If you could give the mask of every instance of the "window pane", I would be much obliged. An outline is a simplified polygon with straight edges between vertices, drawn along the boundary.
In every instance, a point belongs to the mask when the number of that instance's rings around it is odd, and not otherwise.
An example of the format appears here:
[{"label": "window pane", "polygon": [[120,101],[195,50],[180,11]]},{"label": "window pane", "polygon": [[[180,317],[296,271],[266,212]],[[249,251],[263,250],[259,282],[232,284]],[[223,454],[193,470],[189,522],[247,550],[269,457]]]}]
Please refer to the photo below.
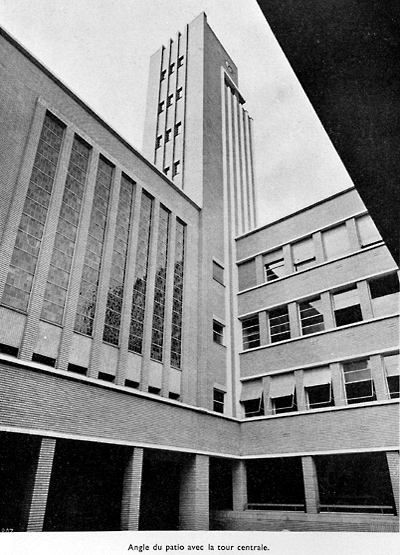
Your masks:
[{"label": "window pane", "polygon": [[288,311],[288,307],[283,307],[269,312],[269,321],[271,342],[276,342],[281,341],[286,339],[290,339],[290,328]]},{"label": "window pane", "polygon": [[378,278],[370,281],[369,284],[373,313],[375,317],[391,314],[399,310],[399,302],[400,298],[399,291],[399,280],[397,274],[396,273]]},{"label": "window pane", "polygon": [[300,303],[299,307],[302,330],[303,335],[319,332],[324,330],[324,320],[321,309],[321,302],[320,298],[317,298],[306,302]]},{"label": "window pane", "polygon": [[260,345],[260,337],[259,320],[259,316],[257,315],[242,321],[243,347],[244,350],[257,347],[261,346]]}]

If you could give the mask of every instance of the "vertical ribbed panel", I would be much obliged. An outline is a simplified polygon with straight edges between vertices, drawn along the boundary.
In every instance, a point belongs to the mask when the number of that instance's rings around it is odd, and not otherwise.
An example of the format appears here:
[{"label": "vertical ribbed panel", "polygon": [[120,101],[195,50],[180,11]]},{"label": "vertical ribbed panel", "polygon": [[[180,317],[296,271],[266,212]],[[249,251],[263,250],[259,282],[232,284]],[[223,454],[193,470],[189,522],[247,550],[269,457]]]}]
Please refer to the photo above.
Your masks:
[{"label": "vertical ribbed panel", "polygon": [[304,387],[304,370],[296,370],[295,373],[295,381],[296,395],[298,411],[307,410],[307,406],[306,393]]},{"label": "vertical ribbed panel", "polygon": [[43,526],[47,500],[55,450],[56,444],[56,440],[52,438],[42,438],[42,440],[36,473],[32,498],[27,528],[27,532],[39,532],[43,530]]},{"label": "vertical ribbed panel", "polygon": [[315,514],[319,512],[319,496],[317,476],[316,468],[314,459],[310,456],[303,456],[302,459],[302,464],[305,496],[306,508],[306,512],[309,513]]},{"label": "vertical ribbed panel", "polygon": [[245,507],[247,503],[247,477],[246,464],[244,460],[236,460],[232,462],[233,466],[232,478],[233,482],[233,511],[244,511]]},{"label": "vertical ribbed panel", "polygon": [[141,488],[143,461],[143,448],[139,448],[135,447],[132,451],[129,458],[125,471],[123,487],[122,505],[121,512],[121,530],[128,530],[137,531],[139,527],[139,520],[140,504]]},{"label": "vertical ribbed panel", "polygon": [[332,376],[332,386],[333,394],[335,402],[335,406],[342,406],[346,404],[344,389],[342,378],[342,374],[341,365],[338,363],[334,363],[330,365]]},{"label": "vertical ribbed panel", "polygon": [[181,530],[209,530],[209,457],[204,455],[193,455],[187,459],[182,463],[181,472],[179,518],[180,525],[179,526]]},{"label": "vertical ribbed panel", "polygon": [[399,491],[399,479],[400,481],[399,472],[399,452],[394,451],[386,453],[387,461],[388,465],[395,503],[397,515],[399,515],[400,508]]}]

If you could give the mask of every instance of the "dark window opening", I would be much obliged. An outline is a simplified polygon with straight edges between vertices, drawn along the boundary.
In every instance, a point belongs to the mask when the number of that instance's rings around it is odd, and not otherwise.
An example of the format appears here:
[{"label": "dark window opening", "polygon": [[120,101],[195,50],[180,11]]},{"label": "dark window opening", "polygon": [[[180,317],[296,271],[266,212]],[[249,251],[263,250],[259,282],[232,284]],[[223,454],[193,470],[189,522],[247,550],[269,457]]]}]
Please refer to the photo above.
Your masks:
[{"label": "dark window opening", "polygon": [[87,367],[83,367],[75,364],[70,363],[69,365],[68,363],[68,371],[82,375],[86,375],[88,370],[88,368]]},{"label": "dark window opening", "polygon": [[99,372],[98,375],[98,379],[111,383],[114,383],[115,378],[116,377],[112,375],[104,372]]},{"label": "dark window opening", "polygon": [[313,409],[334,406],[334,400],[333,395],[332,388],[331,384],[324,384],[320,385],[312,386],[306,388],[306,392],[308,401],[308,408]]},{"label": "dark window opening", "polygon": [[159,103],[158,108],[158,114],[162,113],[164,109],[164,101],[163,101]]},{"label": "dark window opening", "polygon": [[180,56],[178,59],[178,68],[183,66],[183,64],[184,56]]},{"label": "dark window opening", "polygon": [[389,471],[385,453],[360,453],[358,454],[315,456],[320,499],[320,511],[325,512],[372,512],[388,514],[395,514],[395,507]]},{"label": "dark window opening", "polygon": [[18,357],[19,352],[19,348],[4,344],[0,344],[0,353],[15,357]]},{"label": "dark window opening", "polygon": [[295,394],[278,397],[272,399],[273,404],[273,408],[274,414],[281,414],[290,412],[297,411],[296,392]]},{"label": "dark window opening", "polygon": [[173,102],[173,94],[172,94],[168,96],[167,101],[167,107],[168,107],[172,106]]},{"label": "dark window opening", "polygon": [[180,161],[176,161],[178,162],[174,162],[173,167],[173,176],[175,176],[179,174],[180,172]]},{"label": "dark window opening", "polygon": [[347,401],[348,404],[375,401],[376,399],[375,389],[370,368],[367,360],[362,360],[360,361],[354,361],[343,364],[343,370]]},{"label": "dark window opening", "polygon": [[264,411],[264,402],[263,397],[259,397],[261,398],[247,400],[242,402],[245,412],[245,418],[260,416],[264,416],[265,412]]},{"label": "dark window opening", "polygon": [[177,100],[178,100],[182,98],[182,94],[183,90],[181,86],[177,91],[177,98],[176,96]]},{"label": "dark window opening", "polygon": [[247,508],[253,510],[270,510],[301,511],[305,511],[305,497],[303,481],[302,463],[300,457],[288,457],[286,458],[264,459],[248,460],[246,464],[247,468],[248,501]]},{"label": "dark window opening", "polygon": [[270,311],[269,314],[270,338],[272,343],[290,339],[290,327],[288,310],[287,306]]},{"label": "dark window opening", "polygon": [[169,392],[169,398],[175,400],[179,401],[180,399],[180,395],[179,393]]},{"label": "dark window opening", "polygon": [[161,393],[161,389],[153,386],[149,386],[148,388],[148,392],[155,395],[160,395]]},{"label": "dark window opening", "polygon": [[370,281],[369,285],[371,297],[372,308],[374,317],[382,316],[396,312],[399,310],[399,280],[397,274],[396,273],[388,275]]},{"label": "dark window opening", "polygon": [[158,137],[157,135],[156,142],[156,148],[160,148],[162,143],[162,137],[160,134]]},{"label": "dark window opening", "polygon": [[233,510],[233,496],[232,473],[232,461],[213,457],[210,457],[209,470],[209,506],[210,510]]},{"label": "dark window opening", "polygon": [[333,300],[335,320],[338,327],[361,321],[363,320],[362,315],[357,288],[358,287],[352,287],[352,288],[333,294]]},{"label": "dark window opening", "polygon": [[32,357],[32,361],[35,362],[43,364],[51,367],[55,367],[56,363],[56,359],[42,355],[38,353],[33,353]]},{"label": "dark window opening", "polygon": [[225,394],[224,392],[214,388],[213,393],[213,410],[216,412],[220,413],[224,413],[224,400]]},{"label": "dark window opening", "polygon": [[265,268],[266,280],[268,282],[272,281],[284,276],[285,275],[284,258],[279,259],[265,264]]},{"label": "dark window opening", "polygon": [[336,324],[338,327],[360,321],[362,321],[362,317],[361,308],[358,304],[354,306],[348,307],[341,309],[335,311],[335,316]]},{"label": "dark window opening", "polygon": [[224,326],[220,323],[214,320],[213,321],[213,341],[219,345],[223,345],[224,343]]},{"label": "dark window opening", "polygon": [[139,387],[139,382],[134,381],[132,380],[126,379],[124,385],[131,388],[138,389]]},{"label": "dark window opening", "polygon": [[174,73],[175,65],[173,62],[171,65],[170,63],[169,70],[169,75],[173,74]]},{"label": "dark window opening", "polygon": [[161,81],[165,80],[166,76],[166,70],[163,70],[161,73],[161,79],[160,79]]}]

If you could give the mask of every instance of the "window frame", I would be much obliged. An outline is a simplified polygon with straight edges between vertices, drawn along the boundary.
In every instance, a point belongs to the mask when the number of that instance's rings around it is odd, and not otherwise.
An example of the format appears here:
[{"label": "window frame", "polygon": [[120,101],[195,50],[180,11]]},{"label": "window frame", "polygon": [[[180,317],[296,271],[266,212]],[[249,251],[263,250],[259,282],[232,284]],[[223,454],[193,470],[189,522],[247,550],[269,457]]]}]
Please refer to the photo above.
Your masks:
[{"label": "window frame", "polygon": [[[215,319],[213,319],[213,342],[219,345],[223,346],[225,345],[224,338],[224,331],[225,325],[223,324],[219,321]],[[218,327],[221,329],[216,329],[216,327]]]},{"label": "window frame", "polygon": [[[260,329],[259,314],[257,314],[247,318],[241,320],[242,328],[242,344],[243,350],[248,350],[254,348],[260,347],[261,343],[260,333]],[[257,319],[257,324],[253,324],[249,326],[245,326],[244,324],[252,321]],[[257,330],[245,336],[245,331],[254,328]],[[253,339],[249,339],[254,336],[258,336]],[[257,344],[252,345],[256,342]]]},{"label": "window frame", "polygon": [[[218,413],[220,414],[224,414],[225,402],[225,398],[226,392],[218,388],[214,387],[213,390],[213,411]],[[222,396],[222,400],[215,397],[219,394]],[[220,408],[221,410],[218,409]]]},{"label": "window frame", "polygon": [[[317,315],[308,316],[303,318],[303,315],[306,310],[316,310],[318,313],[318,309],[313,307],[304,309],[302,309],[302,305],[314,303],[318,301],[322,304],[321,297],[317,296],[307,300],[300,301],[298,304],[298,309],[301,331],[302,336],[308,335],[321,332],[325,330],[324,315],[322,311]],[[305,326],[302,324],[307,320],[315,319],[319,317],[322,319],[320,321],[314,324],[309,324]],[[315,331],[304,331],[308,328],[313,328],[317,326],[322,326],[322,329],[318,329]]]},{"label": "window frame", "polygon": [[[287,340],[291,339],[290,321],[288,305],[284,305],[268,311],[268,321],[269,331],[270,343],[276,343]],[[271,325],[271,321],[286,316],[286,321],[282,323],[276,324]],[[278,328],[280,327],[284,327],[288,328],[284,331],[273,333],[273,328]],[[285,311],[285,314],[281,314],[276,316],[272,316],[270,315],[278,312],[279,311]],[[279,336],[285,336],[282,338],[276,338]]]},{"label": "window frame", "polygon": [[[374,382],[372,374],[372,370],[370,366],[369,359],[356,359],[358,360],[349,361],[342,364],[342,372],[345,396],[346,404],[354,404],[366,402],[371,402],[376,401],[376,394]],[[360,395],[349,397],[348,392],[348,385],[357,384],[364,384],[368,382],[371,384],[371,395]],[[349,381],[346,380],[346,374],[356,373],[357,372],[369,372],[369,378]],[[355,365],[365,363],[365,368],[350,370],[346,371],[346,367],[351,368],[351,365]]]}]

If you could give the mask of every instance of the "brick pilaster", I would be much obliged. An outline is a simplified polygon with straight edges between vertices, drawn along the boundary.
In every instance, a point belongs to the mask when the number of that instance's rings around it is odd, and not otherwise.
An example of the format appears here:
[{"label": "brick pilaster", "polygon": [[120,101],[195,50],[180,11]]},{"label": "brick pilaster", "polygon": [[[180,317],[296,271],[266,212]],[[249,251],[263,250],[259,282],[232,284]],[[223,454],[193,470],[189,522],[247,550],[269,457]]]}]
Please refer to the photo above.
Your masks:
[{"label": "brick pilaster", "polygon": [[294,372],[295,376],[296,395],[298,411],[303,411],[307,410],[307,403],[305,390],[304,385],[304,370],[298,370]]},{"label": "brick pilaster", "polygon": [[130,530],[137,531],[139,527],[141,488],[143,461],[143,448],[139,448],[135,447],[131,452],[125,471],[124,477],[122,503],[121,516],[121,530]]},{"label": "brick pilaster", "polygon": [[342,378],[342,374],[341,365],[338,363],[334,363],[330,365],[331,369],[332,379],[332,387],[335,405],[336,406],[341,406],[346,405],[346,399],[343,381]]},{"label": "brick pilaster", "polygon": [[43,531],[43,527],[52,469],[56,444],[56,439],[43,437],[41,443],[32,496],[29,513],[27,528],[27,532],[38,532]]},{"label": "brick pilaster", "polygon": [[391,397],[389,397],[385,374],[385,371],[381,355],[375,355],[370,357],[369,361],[369,365],[371,369],[372,376],[374,383],[377,400],[386,400]]},{"label": "brick pilaster", "polygon": [[209,457],[204,455],[194,455],[187,458],[183,464],[181,471],[180,494],[180,513],[179,518],[181,530],[209,530]]},{"label": "brick pilaster", "polygon": [[395,451],[386,452],[387,461],[389,469],[390,476],[397,514],[399,514],[400,509],[399,496],[399,452]]},{"label": "brick pilaster", "polygon": [[315,462],[312,456],[303,456],[302,459],[303,476],[304,484],[306,507],[306,513],[317,514],[319,511],[319,496],[317,476]]}]

